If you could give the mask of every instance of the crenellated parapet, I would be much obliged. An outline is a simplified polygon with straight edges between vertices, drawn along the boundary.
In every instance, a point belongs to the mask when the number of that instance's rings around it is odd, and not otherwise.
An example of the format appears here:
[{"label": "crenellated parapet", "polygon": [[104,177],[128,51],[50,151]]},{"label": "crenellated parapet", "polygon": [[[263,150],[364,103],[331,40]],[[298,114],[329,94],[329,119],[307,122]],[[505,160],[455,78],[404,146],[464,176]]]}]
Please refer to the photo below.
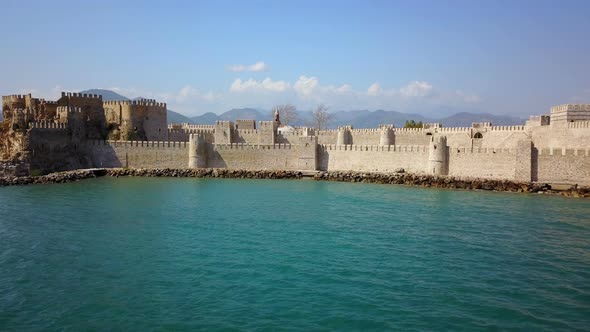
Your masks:
[{"label": "crenellated parapet", "polygon": [[80,98],[95,99],[102,100],[102,95],[94,94],[79,93],[73,92],[61,92],[61,97],[64,98]]},{"label": "crenellated parapet", "polygon": [[215,125],[204,125],[198,124],[180,123],[172,123],[168,125],[168,129],[212,129],[212,131],[215,127]]},{"label": "crenellated parapet", "polygon": [[561,125],[568,122],[583,121],[590,120],[590,104],[564,104],[555,106],[550,109],[551,125]]},{"label": "crenellated parapet", "polygon": [[105,101],[102,103],[106,106],[118,106],[122,105],[129,106],[144,106],[157,107],[161,108],[166,109],[167,105],[163,102],[157,102],[156,100],[152,99],[141,99],[137,100],[123,100],[109,101]]},{"label": "crenellated parapet", "polygon": [[67,125],[64,123],[59,123],[54,121],[46,120],[42,120],[38,121],[34,121],[29,123],[28,126],[29,129],[44,129],[59,130],[63,130],[67,129]]}]

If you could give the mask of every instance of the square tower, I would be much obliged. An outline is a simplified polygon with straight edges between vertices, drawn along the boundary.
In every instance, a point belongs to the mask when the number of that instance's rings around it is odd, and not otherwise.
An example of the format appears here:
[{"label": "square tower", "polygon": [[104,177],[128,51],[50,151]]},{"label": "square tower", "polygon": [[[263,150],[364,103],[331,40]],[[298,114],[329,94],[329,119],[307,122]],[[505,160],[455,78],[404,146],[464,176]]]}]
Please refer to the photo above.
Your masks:
[{"label": "square tower", "polygon": [[216,121],[215,125],[214,142],[216,144],[231,144],[232,142],[233,131],[234,126],[233,122],[229,121]]},{"label": "square tower", "polygon": [[274,121],[260,121],[259,124],[260,127],[258,131],[259,139],[259,144],[264,145],[274,145],[276,141],[276,137],[278,126],[278,122]]}]

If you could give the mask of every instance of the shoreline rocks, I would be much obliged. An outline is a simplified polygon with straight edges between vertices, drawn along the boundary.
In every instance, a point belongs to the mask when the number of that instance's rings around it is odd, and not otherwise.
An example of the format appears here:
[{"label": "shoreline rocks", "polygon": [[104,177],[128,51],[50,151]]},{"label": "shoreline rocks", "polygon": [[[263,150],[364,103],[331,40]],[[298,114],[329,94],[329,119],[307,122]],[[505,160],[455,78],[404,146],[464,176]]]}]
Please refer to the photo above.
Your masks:
[{"label": "shoreline rocks", "polygon": [[454,178],[456,177],[404,173],[406,172],[381,173],[342,171],[321,171],[310,174],[299,171],[246,170],[238,169],[151,169],[114,168],[110,169],[94,169],[67,171],[40,176],[0,177],[0,187],[18,185],[60,183],[75,182],[80,180],[105,176],[115,177],[124,176],[147,177],[181,177],[204,178],[231,178],[254,179],[299,179],[308,178],[318,181],[328,181],[362,183],[389,184],[450,189],[479,190],[530,193],[557,194],[570,197],[590,197],[590,187],[571,186],[564,190],[554,190],[549,184],[528,182],[517,182],[505,180]]}]

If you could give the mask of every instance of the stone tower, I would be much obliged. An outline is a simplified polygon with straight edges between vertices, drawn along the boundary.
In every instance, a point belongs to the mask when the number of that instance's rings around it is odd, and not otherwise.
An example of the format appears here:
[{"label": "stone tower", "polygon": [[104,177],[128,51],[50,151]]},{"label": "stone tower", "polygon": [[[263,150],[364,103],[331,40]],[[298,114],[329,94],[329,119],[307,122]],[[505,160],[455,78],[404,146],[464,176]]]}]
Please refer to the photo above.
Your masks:
[{"label": "stone tower", "polygon": [[348,145],[352,144],[352,136],[350,130],[353,128],[350,126],[343,126],[338,128],[337,139],[336,145]]},{"label": "stone tower", "polygon": [[280,122],[274,121],[260,121],[259,124],[258,134],[259,138],[259,144],[264,145],[271,145],[275,144],[277,131]]},{"label": "stone tower", "polygon": [[393,126],[389,125],[382,125],[381,128],[380,138],[380,142],[379,145],[382,146],[394,145],[394,137]]},{"label": "stone tower", "polygon": [[207,168],[207,148],[205,139],[202,134],[190,134],[189,141],[189,157],[188,168],[192,169],[203,168]]},{"label": "stone tower", "polygon": [[215,125],[214,140],[214,144],[231,144],[233,135],[234,126],[233,122],[227,121],[216,121]]},{"label": "stone tower", "polygon": [[448,175],[448,158],[447,160],[448,151],[447,140],[446,136],[442,136],[436,137],[433,136],[429,144],[429,173],[436,175]]}]

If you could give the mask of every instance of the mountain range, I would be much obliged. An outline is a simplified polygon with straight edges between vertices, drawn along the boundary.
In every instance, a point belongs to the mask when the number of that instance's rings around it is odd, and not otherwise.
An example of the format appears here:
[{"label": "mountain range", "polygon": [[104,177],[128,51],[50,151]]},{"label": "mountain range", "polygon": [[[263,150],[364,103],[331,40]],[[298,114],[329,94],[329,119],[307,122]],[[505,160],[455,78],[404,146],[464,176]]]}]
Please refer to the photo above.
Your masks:
[{"label": "mountain range", "polygon": [[[414,113],[405,113],[394,111],[377,110],[373,111],[367,110],[356,110],[354,111],[339,111],[331,112],[332,117],[330,127],[335,128],[342,125],[351,125],[355,128],[374,128],[381,124],[393,124],[397,127],[402,127],[407,120],[421,121],[425,123],[440,123],[445,127],[468,127],[474,122],[490,122],[496,125],[522,125],[525,120],[520,118],[486,113],[479,113],[461,112],[442,118],[433,118]],[[218,114],[210,112],[197,116],[189,117],[168,109],[168,123],[213,124],[219,120],[253,119],[257,121],[272,120],[272,111],[250,108],[231,109],[231,110]],[[103,95],[103,100],[133,100],[144,99],[140,97],[132,99],[110,90],[98,89],[91,89],[80,92],[82,93]],[[311,122],[312,116],[312,111],[298,111],[298,118],[292,125],[304,125]]]}]

